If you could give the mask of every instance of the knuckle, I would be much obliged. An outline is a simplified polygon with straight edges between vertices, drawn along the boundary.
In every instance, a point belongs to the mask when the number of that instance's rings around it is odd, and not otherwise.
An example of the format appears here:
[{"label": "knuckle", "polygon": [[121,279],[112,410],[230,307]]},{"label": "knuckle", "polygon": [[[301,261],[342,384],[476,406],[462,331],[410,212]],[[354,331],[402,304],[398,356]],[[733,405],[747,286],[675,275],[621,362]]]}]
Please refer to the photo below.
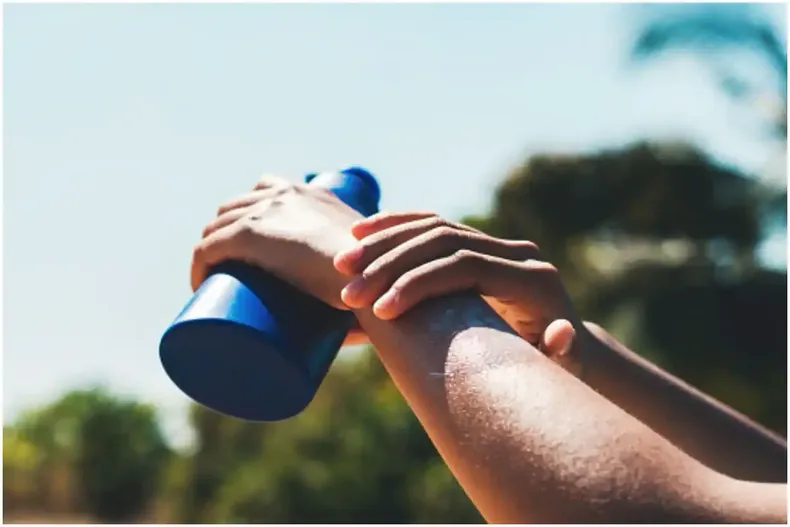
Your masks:
[{"label": "knuckle", "polygon": [[437,213],[433,212],[415,212],[417,213],[413,213],[418,217],[422,215],[424,220],[428,220],[437,221],[441,222],[444,221]]},{"label": "knuckle", "polygon": [[416,285],[419,285],[420,279],[424,274],[424,272],[416,268],[405,273],[396,280],[395,280],[390,289],[397,294],[401,294],[405,291],[409,290]]},{"label": "knuckle", "polygon": [[388,243],[392,236],[392,234],[385,230],[386,231],[381,231],[371,236],[369,236],[358,241],[358,243],[362,250],[362,258],[368,258],[373,257],[381,252],[381,248]]},{"label": "knuckle", "polygon": [[207,244],[204,240],[197,244],[193,247],[192,256],[193,261],[200,263],[205,263],[206,257],[208,250]]},{"label": "knuckle", "polygon": [[431,230],[434,238],[447,238],[452,237],[456,234],[456,230],[448,225],[441,225],[436,227]]},{"label": "knuckle", "polygon": [[466,261],[474,259],[477,257],[477,253],[471,250],[467,249],[461,249],[456,251],[454,255],[457,260],[462,261]]},{"label": "knuckle", "polygon": [[435,214],[422,221],[424,221],[431,230],[434,230],[444,228],[452,228],[452,223],[444,218]]},{"label": "knuckle", "polygon": [[460,249],[454,252],[451,258],[452,263],[462,266],[463,268],[474,269],[478,267],[484,261],[481,255],[473,250],[465,249]]},{"label": "knuckle", "polygon": [[446,252],[457,251],[463,248],[464,244],[464,238],[461,232],[449,225],[442,225],[431,230],[426,237],[426,242],[438,242]]},{"label": "knuckle", "polygon": [[238,206],[237,204],[242,203],[246,201],[246,196],[241,196],[234,199],[228,201],[220,205],[217,209],[216,215],[220,216],[229,211],[232,210]]},{"label": "knuckle", "polygon": [[261,190],[270,188],[275,187],[279,187],[287,184],[287,180],[279,176],[272,174],[263,174],[258,180],[255,186],[255,190]]},{"label": "knuckle", "polygon": [[366,267],[361,273],[362,277],[366,280],[372,280],[383,275],[387,274],[387,270],[389,266],[389,262],[382,262],[377,260]]},{"label": "knuckle", "polygon": [[259,190],[255,190],[246,194],[239,196],[220,205],[217,210],[217,216],[220,216],[230,211],[251,206],[262,199],[265,194]]},{"label": "knuckle", "polygon": [[391,277],[397,274],[401,255],[403,254],[397,253],[393,254],[389,253],[376,257],[372,255],[368,258],[376,258],[364,268],[361,274],[366,279],[377,280]]},{"label": "knuckle", "polygon": [[309,186],[305,184],[300,185],[305,191],[309,191],[323,196],[330,197],[336,199],[335,193],[330,189],[325,187],[317,186]]},{"label": "knuckle", "polygon": [[258,215],[253,214],[251,215],[245,215],[234,223],[235,228],[233,234],[230,238],[233,239],[240,237],[244,238],[252,235],[256,229],[256,225],[262,218]]}]

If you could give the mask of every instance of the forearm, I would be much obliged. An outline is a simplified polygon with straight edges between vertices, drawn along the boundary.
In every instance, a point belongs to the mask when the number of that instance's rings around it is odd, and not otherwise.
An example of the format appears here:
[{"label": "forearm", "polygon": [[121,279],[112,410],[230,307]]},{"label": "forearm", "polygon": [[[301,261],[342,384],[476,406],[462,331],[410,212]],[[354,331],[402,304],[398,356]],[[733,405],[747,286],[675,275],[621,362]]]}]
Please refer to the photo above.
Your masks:
[{"label": "forearm", "polygon": [[712,497],[709,489],[730,484],[728,479],[700,465],[546,358],[512,332],[481,299],[450,297],[424,304],[394,321],[380,321],[368,311],[357,311],[357,316],[393,379],[463,488],[488,522],[622,522],[721,521],[734,518],[732,508],[726,517],[722,504]]},{"label": "forearm", "polygon": [[593,389],[650,427],[688,454],[710,467],[738,479],[768,482],[787,482],[787,450],[786,441],[723,404],[697,390],[630,351],[597,325],[586,323],[591,336],[585,351],[585,371],[582,379]]}]

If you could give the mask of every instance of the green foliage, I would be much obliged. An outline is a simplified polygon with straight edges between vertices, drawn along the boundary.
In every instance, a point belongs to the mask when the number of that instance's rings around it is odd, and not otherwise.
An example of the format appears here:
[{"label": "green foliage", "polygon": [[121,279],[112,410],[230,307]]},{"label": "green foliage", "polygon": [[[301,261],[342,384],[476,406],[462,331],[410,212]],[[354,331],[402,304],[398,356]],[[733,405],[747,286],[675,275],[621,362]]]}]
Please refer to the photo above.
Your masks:
[{"label": "green foliage", "polygon": [[[498,188],[492,214],[468,219],[466,223],[496,235],[537,241],[547,258],[560,266],[584,317],[611,326],[627,312],[631,331],[619,330],[623,339],[702,389],[782,432],[787,427],[784,367],[785,296],[786,274],[760,270],[753,255],[760,237],[760,183],[715,164],[693,148],[676,145],[637,144],[621,149],[583,156],[536,156],[514,171]],[[232,523],[477,523],[481,521],[375,357],[370,351],[355,359],[336,362],[315,400],[303,414],[282,423],[259,425],[236,421],[194,406],[191,419],[199,437],[195,453],[181,459],[164,496],[170,502],[172,521]]]},{"label": "green foliage", "polygon": [[42,461],[42,452],[35,444],[25,438],[12,428],[3,428],[3,499],[5,507],[20,508],[35,503],[37,499],[36,492],[37,488],[35,476]]},{"label": "green foliage", "polygon": [[[786,273],[762,269],[756,263],[755,250],[760,237],[765,197],[759,180],[713,164],[704,155],[688,147],[637,144],[618,150],[586,156],[536,156],[514,171],[498,190],[491,217],[470,219],[473,226],[499,236],[536,240],[546,258],[558,265],[583,317],[608,327],[638,351],[651,350],[651,358],[698,387],[782,433],[786,432]],[[633,323],[627,332],[615,322],[627,310]]]},{"label": "green foliage", "polygon": [[[753,4],[715,5],[672,11],[660,5],[640,33],[631,50],[631,58],[638,63],[646,63],[674,50],[692,54],[701,58],[700,64],[708,67],[721,89],[744,108],[753,109],[752,116],[762,123],[762,130],[770,137],[778,140],[777,165],[786,166],[787,134],[787,64],[786,37],[761,16],[760,6]],[[786,230],[787,218],[787,197],[786,172],[772,174],[773,184],[761,188],[761,213],[765,228],[764,235],[775,229],[777,224]],[[744,52],[750,57],[749,66],[763,65],[766,75],[754,75],[754,68],[742,69]]]},{"label": "green foliage", "polygon": [[[709,392],[782,433],[786,433],[786,350],[787,282],[786,273],[755,269],[745,273],[743,268],[723,274],[720,261],[708,262],[672,271],[645,266],[610,289],[607,300],[610,304],[640,280],[636,289],[645,294],[644,331],[664,351],[665,362],[675,371]],[[723,91],[739,102],[760,103],[759,108],[766,109],[766,103],[773,103],[773,110],[764,116],[768,133],[781,142],[782,156],[786,155],[787,123],[787,64],[786,37],[761,16],[760,7],[755,5],[709,6],[695,10],[677,10],[674,15],[659,7],[656,14],[643,29],[632,49],[632,57],[640,62],[656,58],[671,50],[692,53],[702,58],[701,64],[709,66]],[[762,236],[778,229],[786,233],[787,212],[786,173],[780,185],[752,188],[750,195],[758,199],[747,207],[757,212]],[[738,52],[748,52],[752,65],[763,63],[769,75],[760,78],[738,69]],[[746,200],[736,196],[738,202],[744,205]]]},{"label": "green foliage", "polygon": [[168,456],[168,451],[156,422],[153,407],[107,397],[97,397],[91,410],[79,425],[79,446],[76,451],[75,465],[81,496],[89,511],[102,520],[115,522],[133,519],[154,494],[161,470]]},{"label": "green foliage", "polygon": [[[180,476],[174,476],[185,505],[171,504],[172,521],[184,522],[200,520],[221,523],[348,523],[480,522],[479,516],[438,456],[423,430],[391,382],[373,353],[368,351],[361,357],[336,363],[310,407],[302,414],[290,420],[274,424],[243,423],[199,407],[193,407],[192,415],[199,437],[196,452],[179,465]],[[250,449],[245,453],[237,449],[240,437],[245,437]],[[216,426],[210,430],[205,425],[208,421]],[[172,496],[172,486],[164,495]]]},{"label": "green foliage", "polygon": [[[513,171],[497,189],[492,214],[467,219],[467,223],[495,235],[537,241],[546,258],[558,265],[583,317],[601,323],[634,348],[691,383],[780,432],[786,432],[786,273],[761,269],[755,258],[766,196],[757,180],[716,165],[695,149],[678,145],[635,144],[618,150],[575,156],[535,156]],[[197,523],[480,523],[482,519],[459,487],[371,350],[337,360],[311,406],[298,417],[279,423],[255,424],[228,418],[198,406],[191,406],[190,416],[197,440],[193,450],[169,456],[150,407],[119,399],[101,390],[74,391],[51,405],[24,415],[15,426],[5,430],[4,469],[6,502],[22,507],[33,502],[56,510],[81,509],[104,521],[129,521],[151,511],[158,522]]]},{"label": "green foliage", "polygon": [[[38,487],[46,489],[37,496],[49,509],[64,510],[83,509],[104,522],[132,521],[141,512],[156,490],[160,475],[169,458],[169,450],[159,429],[153,407],[116,397],[101,389],[73,391],[52,404],[22,416],[13,428],[4,431],[12,440],[4,445],[4,456],[10,456],[15,462],[15,479],[20,477],[36,479]],[[53,475],[61,475],[56,480],[60,485],[57,493],[45,482],[53,480]]]},{"label": "green foliage", "polygon": [[478,226],[501,237],[535,239],[554,263],[561,267],[577,268],[579,241],[603,236],[623,236],[651,241],[667,239],[684,239],[698,246],[718,239],[733,250],[751,257],[759,236],[758,184],[730,170],[713,165],[704,155],[686,146],[637,144],[630,147],[591,155],[541,155],[533,157],[512,173],[497,191],[494,211],[490,218],[474,220]]},{"label": "green foliage", "polygon": [[[704,57],[703,63],[711,70],[723,91],[739,102],[763,98],[768,94],[778,102],[777,109],[767,120],[767,132],[783,139],[787,139],[787,48],[785,39],[775,27],[761,17],[760,7],[756,5],[743,5],[723,6],[714,4],[703,8],[675,11],[675,14],[660,14],[664,10],[659,7],[658,14],[641,31],[631,51],[632,58],[639,62],[654,58],[672,50],[691,52]],[[745,75],[736,68],[737,61],[732,61],[732,51],[749,51],[767,67],[772,82],[770,86],[763,86],[759,79]]]},{"label": "green foliage", "polygon": [[[755,258],[766,196],[757,180],[716,165],[693,148],[676,145],[635,144],[618,150],[575,156],[535,156],[513,171],[497,189],[492,214],[467,219],[467,223],[495,235],[537,241],[546,258],[558,265],[583,317],[601,323],[634,348],[691,383],[780,432],[786,432],[786,273],[762,269]],[[105,521],[128,521],[152,511],[157,522],[198,523],[481,523],[481,518],[447,469],[371,349],[360,355],[338,359],[310,407],[298,417],[279,423],[255,424],[228,418],[198,406],[191,406],[190,416],[197,440],[193,450],[172,456],[165,447],[151,407],[117,398],[101,390],[74,391],[51,405],[24,415],[15,426],[5,430],[4,469],[6,502],[21,506],[35,502],[60,511],[68,504]]]}]

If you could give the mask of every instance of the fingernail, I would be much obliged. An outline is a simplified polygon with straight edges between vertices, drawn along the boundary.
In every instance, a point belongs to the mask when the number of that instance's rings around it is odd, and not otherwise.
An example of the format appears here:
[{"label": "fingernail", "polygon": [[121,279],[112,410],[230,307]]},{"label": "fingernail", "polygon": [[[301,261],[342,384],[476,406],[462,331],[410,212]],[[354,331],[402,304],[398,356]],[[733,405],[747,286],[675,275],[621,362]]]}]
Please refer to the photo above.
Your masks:
[{"label": "fingernail", "polygon": [[575,331],[570,331],[570,332],[558,354],[559,357],[563,357],[569,354],[575,339]]},{"label": "fingernail", "polygon": [[353,280],[346,285],[341,292],[341,299],[344,303],[349,304],[349,302],[353,302],[363,289],[364,285],[364,280],[361,276]]},{"label": "fingernail", "polygon": [[391,312],[394,307],[397,300],[397,294],[392,291],[388,291],[383,295],[374,303],[373,308],[374,313],[377,317],[382,318],[388,314],[388,312]]}]

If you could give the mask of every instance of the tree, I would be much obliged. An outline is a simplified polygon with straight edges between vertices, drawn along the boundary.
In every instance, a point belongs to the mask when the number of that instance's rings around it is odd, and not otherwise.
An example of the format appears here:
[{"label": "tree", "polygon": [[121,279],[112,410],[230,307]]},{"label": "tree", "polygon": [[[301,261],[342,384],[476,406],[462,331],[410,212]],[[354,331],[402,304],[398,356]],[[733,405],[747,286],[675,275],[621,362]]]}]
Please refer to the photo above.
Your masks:
[{"label": "tree", "polygon": [[583,316],[610,328],[628,344],[691,383],[780,432],[786,432],[786,273],[760,268],[755,256],[760,230],[762,196],[758,180],[717,165],[696,149],[677,145],[635,144],[624,148],[585,156],[535,156],[516,169],[498,189],[492,216],[468,219],[473,226],[500,237],[536,240],[545,256],[559,268]]},{"label": "tree", "polygon": [[[721,89],[740,105],[752,109],[767,137],[779,141],[777,153],[782,169],[761,187],[763,214],[763,236],[779,231],[786,233],[787,215],[786,159],[787,125],[787,56],[785,39],[772,24],[766,20],[760,6],[753,4],[711,5],[703,7],[684,6],[679,10],[668,10],[665,6],[652,10],[647,23],[640,32],[631,50],[631,58],[637,63],[647,63],[673,50],[692,54],[701,59],[700,63],[708,67]],[[739,65],[758,66],[763,68],[738,69]],[[767,75],[761,76],[754,71],[764,71]]]},{"label": "tree", "polygon": [[[766,118],[767,132],[786,141],[787,135],[787,58],[786,45],[777,30],[761,16],[760,7],[749,4],[729,6],[714,5],[700,8],[666,12],[661,8],[650,17],[648,23],[640,33],[632,49],[632,59],[641,62],[653,59],[674,49],[692,53],[702,58],[702,63],[708,66],[722,89],[736,101],[767,101],[776,103]],[[771,75],[767,83],[737,70],[738,59],[732,61],[735,51],[749,51],[753,62],[761,62]],[[723,57],[729,60],[717,60]]]},{"label": "tree", "polygon": [[[717,322],[728,325],[712,325],[708,327],[709,347],[702,344],[703,340],[669,343],[670,327],[687,336],[688,332],[676,326],[690,320],[689,313],[676,312],[673,320],[667,317],[667,308],[654,308],[645,313],[652,327],[651,333],[665,345],[693,348],[696,361],[675,361],[675,367],[684,371],[688,368],[702,369],[704,362],[718,357],[705,356],[704,350],[724,349],[727,356],[723,361],[730,368],[707,374],[719,380],[710,382],[721,387],[713,391],[722,393],[724,399],[738,399],[737,406],[786,434],[786,361],[785,346],[786,322],[786,270],[779,272],[757,272],[706,291],[698,290],[698,297],[708,299],[697,308],[718,312]],[[727,6],[718,5],[672,10],[662,6],[653,10],[632,48],[631,56],[637,63],[647,63],[673,50],[696,56],[709,68],[721,89],[740,105],[757,110],[768,138],[779,141],[783,168],[786,164],[787,118],[787,56],[785,38],[763,15],[762,7],[751,3]],[[756,199],[761,238],[777,232],[786,235],[787,217],[786,171],[772,181],[767,181],[758,174],[751,177],[760,183],[754,186],[752,194]],[[654,301],[655,306],[673,303],[687,308],[693,300],[664,290]],[[765,76],[754,75],[759,69],[739,69],[743,64],[762,67]],[[735,349],[753,349],[756,353],[736,355]],[[629,287],[624,280],[619,287]]]},{"label": "tree", "polygon": [[3,504],[5,512],[30,508],[37,501],[36,476],[42,457],[40,450],[28,440],[22,437],[17,431],[10,427],[4,427],[3,434]]},{"label": "tree", "polygon": [[[636,349],[707,392],[782,432],[786,427],[785,346],[786,274],[762,269],[755,258],[761,220],[759,182],[718,164],[691,146],[640,143],[591,155],[534,156],[516,169],[499,185],[491,215],[466,219],[469,224],[501,237],[536,240],[547,258],[558,265],[584,317],[604,324]],[[163,496],[173,503],[171,521],[226,523],[427,523],[472,523],[482,521],[371,351],[354,359],[342,358],[335,363],[315,399],[303,414],[283,422],[267,424],[244,423],[195,406],[191,418],[198,437],[195,451],[181,458],[171,473],[170,488]]]},{"label": "tree", "polygon": [[161,472],[169,458],[169,451],[158,425],[153,407],[117,397],[102,389],[72,391],[52,404],[23,415],[12,428],[15,438],[39,452],[41,462],[36,465],[38,469],[38,485],[48,487],[45,495],[52,499],[48,483],[54,479],[62,480],[60,505],[56,509],[82,510],[105,522],[130,521],[142,514],[156,490]]},{"label": "tree", "polygon": [[[192,417],[198,438],[195,452],[183,460],[172,480],[170,492],[174,499],[172,520],[220,523],[365,523],[481,522],[480,517],[443,463],[419,424],[372,352],[368,350],[362,357],[336,362],[314,400],[305,412],[287,421],[268,424],[246,423],[216,414],[204,408],[194,407]],[[241,437],[251,448],[237,449]],[[202,502],[196,504],[195,493],[201,491]]]}]

